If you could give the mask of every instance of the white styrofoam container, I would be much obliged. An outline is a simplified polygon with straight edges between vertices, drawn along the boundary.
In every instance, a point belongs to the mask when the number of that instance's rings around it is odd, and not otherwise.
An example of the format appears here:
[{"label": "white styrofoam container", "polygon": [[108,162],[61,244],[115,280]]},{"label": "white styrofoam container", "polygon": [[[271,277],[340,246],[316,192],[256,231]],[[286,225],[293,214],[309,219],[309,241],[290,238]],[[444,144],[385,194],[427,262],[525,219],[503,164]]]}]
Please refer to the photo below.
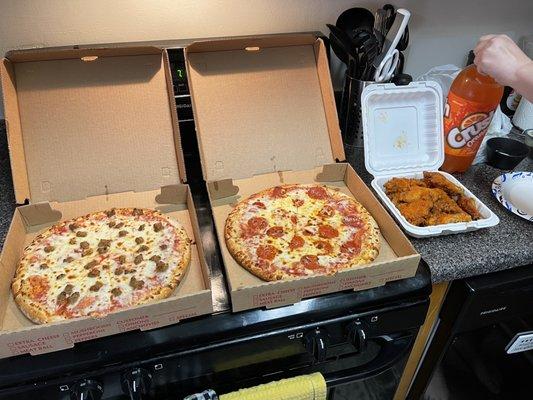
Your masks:
[{"label": "white styrofoam container", "polygon": [[[363,90],[361,102],[363,126],[365,167],[374,177],[371,185],[398,222],[409,235],[416,237],[427,237],[458,233],[494,226],[499,223],[499,219],[492,211],[451,175],[437,170],[444,163],[443,122],[443,98],[440,86],[436,82],[423,81],[412,83],[406,86],[397,86],[393,84],[371,84]],[[421,227],[415,226],[406,220],[385,193],[383,185],[394,177],[423,178],[423,171],[439,172],[456,185],[464,189],[466,195],[475,199],[478,210],[483,217],[476,221]]]}]

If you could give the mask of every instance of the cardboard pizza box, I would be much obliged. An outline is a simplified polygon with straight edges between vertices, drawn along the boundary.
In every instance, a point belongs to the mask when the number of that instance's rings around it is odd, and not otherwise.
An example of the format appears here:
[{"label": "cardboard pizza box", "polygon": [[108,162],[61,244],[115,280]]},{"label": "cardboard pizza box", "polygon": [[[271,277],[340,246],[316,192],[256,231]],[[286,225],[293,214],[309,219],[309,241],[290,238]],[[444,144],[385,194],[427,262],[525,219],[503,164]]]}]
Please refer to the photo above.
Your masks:
[{"label": "cardboard pizza box", "polygon": [[[212,300],[209,276],[201,243],[195,209],[189,187],[182,182],[185,178],[170,75],[166,51],[152,47],[40,50],[8,53],[0,67],[12,171],[17,203],[30,203],[16,209],[0,257],[0,358],[24,353],[39,354],[74,346],[78,342],[136,329],[147,330],[175,323],[184,319],[212,312]],[[43,325],[35,325],[22,314],[13,300],[10,285],[24,248],[41,231],[58,221],[113,207],[140,207],[156,209],[181,222],[192,240],[190,264],[180,284],[171,296],[166,299],[116,312],[98,319],[89,317]]]},{"label": "cardboard pizza box", "polygon": [[[312,35],[297,34],[207,41],[193,43],[186,50],[186,56],[190,89],[199,143],[203,172],[207,185],[230,290],[234,311],[263,307],[276,307],[295,303],[305,298],[343,290],[361,290],[382,285],[388,281],[414,276],[420,260],[420,256],[387,212],[349,164],[342,162],[345,158],[335,105],[326,52],[323,42]],[[379,257],[372,263],[340,272],[333,276],[318,276],[271,282],[263,281],[243,268],[233,259],[226,246],[224,236],[225,221],[232,208],[237,202],[262,189],[285,183],[309,183],[318,182],[337,187],[363,204],[380,226],[382,244]]]}]

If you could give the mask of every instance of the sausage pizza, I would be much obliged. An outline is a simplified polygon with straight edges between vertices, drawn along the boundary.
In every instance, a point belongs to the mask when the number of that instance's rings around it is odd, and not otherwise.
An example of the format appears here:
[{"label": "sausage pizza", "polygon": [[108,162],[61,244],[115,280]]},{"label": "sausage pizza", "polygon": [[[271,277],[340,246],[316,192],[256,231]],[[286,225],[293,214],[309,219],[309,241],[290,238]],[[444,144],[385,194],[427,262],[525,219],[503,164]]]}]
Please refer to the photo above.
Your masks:
[{"label": "sausage pizza", "polygon": [[169,296],[178,284],[190,260],[190,241],[181,223],[154,210],[134,208],[118,208],[90,214],[58,223],[37,236],[24,251],[12,283],[12,291],[16,302],[25,315],[38,324],[85,316],[102,316],[113,311]]}]

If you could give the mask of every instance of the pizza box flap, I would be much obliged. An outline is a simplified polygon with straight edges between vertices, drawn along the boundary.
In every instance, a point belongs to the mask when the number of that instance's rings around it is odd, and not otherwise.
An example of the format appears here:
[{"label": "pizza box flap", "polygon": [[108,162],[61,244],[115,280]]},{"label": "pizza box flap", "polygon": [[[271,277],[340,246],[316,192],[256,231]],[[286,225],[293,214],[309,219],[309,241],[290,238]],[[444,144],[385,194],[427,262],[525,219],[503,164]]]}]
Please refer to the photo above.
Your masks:
[{"label": "pizza box flap", "polygon": [[130,191],[140,192],[178,183],[185,180],[185,174],[170,74],[166,51],[154,47],[130,47],[126,48],[43,49],[8,52],[0,67],[13,178],[17,202],[71,201],[93,196]]},{"label": "pizza box flap", "polygon": [[344,159],[344,153],[335,104],[325,46],[321,40],[310,34],[292,34],[195,42],[186,48],[188,75],[204,177],[208,181],[227,179],[239,179],[276,171],[307,169]]}]

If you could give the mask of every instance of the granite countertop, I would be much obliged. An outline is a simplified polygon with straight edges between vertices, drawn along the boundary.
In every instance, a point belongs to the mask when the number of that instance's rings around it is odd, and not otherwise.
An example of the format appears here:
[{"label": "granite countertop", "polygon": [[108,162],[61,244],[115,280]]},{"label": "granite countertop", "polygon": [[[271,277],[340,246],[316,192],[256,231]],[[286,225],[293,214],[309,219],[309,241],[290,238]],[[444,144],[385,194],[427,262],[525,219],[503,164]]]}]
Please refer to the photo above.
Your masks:
[{"label": "granite countertop", "polygon": [[6,134],[4,121],[0,119],[0,249],[2,248],[9,225],[12,218],[15,205],[15,201],[12,182]]},{"label": "granite countertop", "polygon": [[[478,275],[533,263],[533,224],[505,210],[493,197],[490,190],[493,179],[503,172],[483,164],[471,167],[466,173],[456,177],[467,187],[500,218],[500,223],[495,227],[467,233],[423,239],[411,238],[412,242],[429,266],[434,283]],[[4,122],[0,120],[0,249],[3,245],[15,205]],[[349,161],[368,185],[373,177],[365,171],[362,153],[356,153]],[[533,163],[531,159],[526,159],[515,170],[533,171]]]},{"label": "granite countertop", "polygon": [[[482,229],[468,233],[423,239],[412,239],[413,244],[430,266],[433,282],[447,281],[506,269],[526,265],[533,264],[533,223],[522,218],[506,210],[494,197],[491,192],[492,183],[496,177],[502,174],[501,170],[482,164],[473,166],[466,173],[456,176],[464,185],[500,218],[500,223],[494,227]],[[533,163],[530,159],[526,159],[515,168],[516,171],[533,171]]]}]

